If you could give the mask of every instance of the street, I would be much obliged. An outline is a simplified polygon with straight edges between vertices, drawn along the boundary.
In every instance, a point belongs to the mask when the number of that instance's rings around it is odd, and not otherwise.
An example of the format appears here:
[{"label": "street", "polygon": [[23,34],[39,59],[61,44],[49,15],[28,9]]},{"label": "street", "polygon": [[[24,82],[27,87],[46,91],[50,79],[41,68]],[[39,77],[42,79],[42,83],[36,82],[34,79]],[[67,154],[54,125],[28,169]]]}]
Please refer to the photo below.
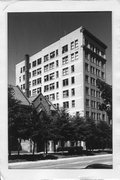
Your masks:
[{"label": "street", "polygon": [[54,160],[48,160],[32,162],[28,162],[14,163],[10,163],[9,165],[9,169],[82,169],[91,164],[100,163],[98,164],[103,164],[112,165],[112,156],[111,154],[107,154],[105,155],[88,156],[81,157],[67,158],[66,158]]}]

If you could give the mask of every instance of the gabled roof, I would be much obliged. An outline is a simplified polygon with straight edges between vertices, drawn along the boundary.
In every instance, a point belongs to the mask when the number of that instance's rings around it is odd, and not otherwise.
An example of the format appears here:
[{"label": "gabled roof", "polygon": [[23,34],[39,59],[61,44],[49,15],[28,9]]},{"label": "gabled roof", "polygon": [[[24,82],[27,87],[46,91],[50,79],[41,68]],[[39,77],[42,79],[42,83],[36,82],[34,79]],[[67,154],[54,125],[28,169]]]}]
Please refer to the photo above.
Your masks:
[{"label": "gabled roof", "polygon": [[57,110],[55,106],[47,99],[44,97],[42,93],[41,93],[36,96],[34,96],[30,98],[29,99],[30,102],[33,103],[41,96],[43,97],[50,107],[50,110],[55,111]]},{"label": "gabled roof", "polygon": [[24,94],[18,86],[9,85],[13,88],[14,92],[14,98],[20,101],[21,104],[24,105],[29,106],[30,104],[29,100],[28,100]]}]

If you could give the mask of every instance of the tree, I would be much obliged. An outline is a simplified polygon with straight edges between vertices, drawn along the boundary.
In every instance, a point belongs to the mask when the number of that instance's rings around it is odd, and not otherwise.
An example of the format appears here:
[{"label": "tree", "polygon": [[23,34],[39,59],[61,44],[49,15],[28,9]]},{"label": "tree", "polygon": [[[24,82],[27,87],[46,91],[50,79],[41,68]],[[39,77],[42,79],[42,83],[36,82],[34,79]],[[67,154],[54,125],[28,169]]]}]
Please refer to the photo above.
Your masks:
[{"label": "tree", "polygon": [[97,140],[98,148],[103,149],[108,148],[112,148],[112,131],[111,126],[109,126],[106,122],[101,120],[101,122],[100,120],[97,124]]},{"label": "tree", "polygon": [[29,124],[30,126],[29,122],[31,114],[31,106],[26,106],[21,104],[21,101],[18,100],[14,98],[14,90],[11,85],[10,87],[9,85],[8,90],[8,137],[9,151],[9,155],[11,154],[11,150],[14,148],[14,144],[16,141],[16,145],[18,149],[18,156],[21,148],[21,139],[29,139],[30,135],[30,131]]},{"label": "tree", "polygon": [[53,138],[55,142],[61,141],[61,144],[62,150],[64,146],[64,142],[68,140],[71,140],[72,135],[71,128],[70,119],[69,115],[66,111],[65,109],[61,109],[60,111],[59,109],[59,113],[52,119],[52,126],[51,130],[52,128],[51,134],[52,132],[52,138]]},{"label": "tree", "polygon": [[96,148],[97,139],[96,134],[97,136],[97,131],[96,124],[94,120],[90,118],[87,118],[85,122],[84,135],[86,144],[86,148],[92,150]]},{"label": "tree", "polygon": [[103,81],[102,81],[99,79],[97,79],[96,84],[97,82],[97,86],[101,93],[101,97],[103,101],[100,105],[100,110],[102,110],[106,111],[107,114],[110,122],[111,118],[112,120],[112,86],[108,84]]}]

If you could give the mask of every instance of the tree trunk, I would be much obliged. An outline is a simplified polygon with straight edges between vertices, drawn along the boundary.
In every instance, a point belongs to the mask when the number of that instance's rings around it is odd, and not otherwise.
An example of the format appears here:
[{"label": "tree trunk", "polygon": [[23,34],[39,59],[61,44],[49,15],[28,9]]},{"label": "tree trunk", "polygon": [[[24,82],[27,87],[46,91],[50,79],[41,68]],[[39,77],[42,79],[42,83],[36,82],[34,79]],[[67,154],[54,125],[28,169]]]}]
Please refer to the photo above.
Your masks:
[{"label": "tree trunk", "polygon": [[18,157],[20,155],[21,143],[21,139],[22,138],[18,139]]},{"label": "tree trunk", "polygon": [[45,142],[45,152],[47,156],[47,139]]},{"label": "tree trunk", "polygon": [[35,153],[35,142],[33,142],[33,156]]}]

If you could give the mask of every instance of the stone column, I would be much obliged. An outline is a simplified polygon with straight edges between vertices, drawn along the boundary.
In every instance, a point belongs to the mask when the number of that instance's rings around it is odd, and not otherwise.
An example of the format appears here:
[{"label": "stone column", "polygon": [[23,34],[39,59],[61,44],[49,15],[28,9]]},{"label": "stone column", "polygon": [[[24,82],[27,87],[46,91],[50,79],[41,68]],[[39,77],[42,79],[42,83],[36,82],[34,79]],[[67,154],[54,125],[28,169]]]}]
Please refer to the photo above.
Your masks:
[{"label": "stone column", "polygon": [[54,151],[54,143],[51,139],[49,142],[49,153],[53,153]]}]

